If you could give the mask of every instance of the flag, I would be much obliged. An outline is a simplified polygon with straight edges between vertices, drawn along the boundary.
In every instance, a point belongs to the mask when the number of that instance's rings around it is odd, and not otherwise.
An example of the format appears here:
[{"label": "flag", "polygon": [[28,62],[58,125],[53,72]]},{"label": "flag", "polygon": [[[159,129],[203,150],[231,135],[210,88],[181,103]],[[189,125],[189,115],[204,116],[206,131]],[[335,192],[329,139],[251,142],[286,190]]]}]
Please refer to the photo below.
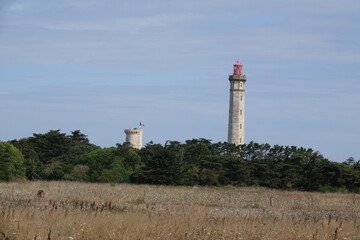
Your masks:
[{"label": "flag", "polygon": [[146,126],[144,124],[140,122],[140,126]]}]

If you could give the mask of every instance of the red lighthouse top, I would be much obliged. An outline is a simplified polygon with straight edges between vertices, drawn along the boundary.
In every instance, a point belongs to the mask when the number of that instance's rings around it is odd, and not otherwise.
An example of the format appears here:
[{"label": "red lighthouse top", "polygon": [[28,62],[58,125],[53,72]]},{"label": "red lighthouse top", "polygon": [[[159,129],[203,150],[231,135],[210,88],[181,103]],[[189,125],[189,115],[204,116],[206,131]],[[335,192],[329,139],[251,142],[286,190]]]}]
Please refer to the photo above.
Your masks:
[{"label": "red lighthouse top", "polygon": [[242,67],[243,65],[238,61],[233,65],[234,67],[233,75],[241,75],[242,73]]}]

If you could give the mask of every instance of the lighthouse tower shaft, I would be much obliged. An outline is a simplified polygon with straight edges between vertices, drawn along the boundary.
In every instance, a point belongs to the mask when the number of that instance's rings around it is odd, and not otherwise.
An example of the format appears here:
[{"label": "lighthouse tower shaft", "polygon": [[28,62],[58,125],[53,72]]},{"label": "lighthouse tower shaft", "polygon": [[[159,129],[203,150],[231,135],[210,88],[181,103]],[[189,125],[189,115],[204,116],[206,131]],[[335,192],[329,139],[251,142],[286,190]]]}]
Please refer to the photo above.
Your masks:
[{"label": "lighthouse tower shaft", "polygon": [[[238,62],[238,63],[234,65],[234,74],[229,76],[230,86],[230,94],[229,113],[228,136],[228,142],[233,144],[240,145],[244,144],[245,108],[245,83],[247,79],[245,75],[241,74],[241,69],[242,65]],[[237,64],[241,67],[239,72],[239,68],[237,68]]]}]

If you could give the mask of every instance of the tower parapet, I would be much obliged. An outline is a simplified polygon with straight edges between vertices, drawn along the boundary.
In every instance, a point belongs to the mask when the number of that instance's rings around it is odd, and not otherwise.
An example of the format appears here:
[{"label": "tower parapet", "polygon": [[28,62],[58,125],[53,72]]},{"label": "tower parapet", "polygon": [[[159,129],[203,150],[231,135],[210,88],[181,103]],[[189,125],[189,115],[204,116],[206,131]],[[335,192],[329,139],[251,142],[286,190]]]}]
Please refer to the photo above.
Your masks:
[{"label": "tower parapet", "polygon": [[128,142],[132,148],[139,149],[143,148],[142,147],[142,136],[143,130],[139,128],[132,128],[130,129],[125,129],[124,132],[126,135],[126,142]]},{"label": "tower parapet", "polygon": [[247,80],[246,75],[242,74],[242,65],[238,60],[234,65],[233,75],[229,75],[230,87],[229,115],[228,134],[228,142],[233,144],[240,145],[244,144],[244,140],[245,108],[245,83]]}]

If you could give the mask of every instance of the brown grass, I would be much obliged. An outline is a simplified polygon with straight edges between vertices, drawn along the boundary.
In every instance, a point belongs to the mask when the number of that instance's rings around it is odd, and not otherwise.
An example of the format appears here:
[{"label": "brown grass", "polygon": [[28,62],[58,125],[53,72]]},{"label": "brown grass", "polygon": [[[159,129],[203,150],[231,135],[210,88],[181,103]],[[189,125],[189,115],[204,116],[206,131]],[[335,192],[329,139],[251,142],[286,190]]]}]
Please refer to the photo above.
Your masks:
[{"label": "brown grass", "polygon": [[[284,240],[289,239],[333,240],[337,239],[348,240],[360,240],[360,195],[350,194],[327,194],[271,190],[262,188],[235,188],[177,187],[122,184],[118,185],[62,182],[27,182],[25,183],[0,183],[0,239],[13,240],[32,239],[43,240],[58,239],[173,239],[241,239],[245,240],[268,239]],[[45,198],[38,198],[37,193],[39,189],[44,190]]]}]

